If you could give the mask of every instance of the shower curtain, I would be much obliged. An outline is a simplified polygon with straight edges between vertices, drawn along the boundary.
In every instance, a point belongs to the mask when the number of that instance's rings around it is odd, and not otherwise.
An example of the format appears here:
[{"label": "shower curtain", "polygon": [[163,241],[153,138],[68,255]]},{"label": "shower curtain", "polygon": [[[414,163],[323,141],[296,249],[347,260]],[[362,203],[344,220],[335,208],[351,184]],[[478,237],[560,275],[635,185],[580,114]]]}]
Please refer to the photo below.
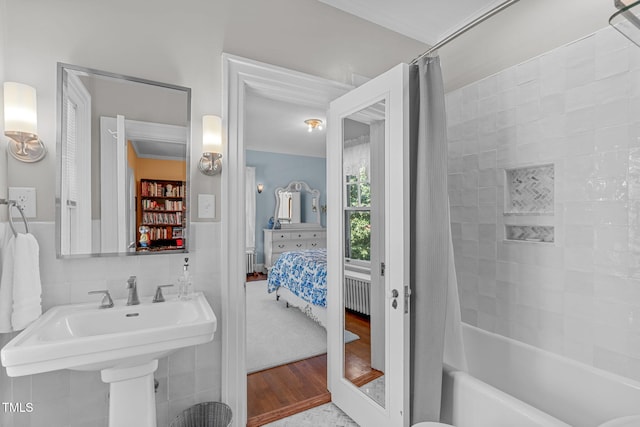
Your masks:
[{"label": "shower curtain", "polygon": [[446,363],[465,369],[466,365],[462,343],[460,313],[452,245],[447,187],[447,143],[444,92],[439,57],[424,57],[411,70],[411,147],[411,281],[413,285],[411,299],[411,424],[426,421],[439,421],[440,409],[443,357]]}]

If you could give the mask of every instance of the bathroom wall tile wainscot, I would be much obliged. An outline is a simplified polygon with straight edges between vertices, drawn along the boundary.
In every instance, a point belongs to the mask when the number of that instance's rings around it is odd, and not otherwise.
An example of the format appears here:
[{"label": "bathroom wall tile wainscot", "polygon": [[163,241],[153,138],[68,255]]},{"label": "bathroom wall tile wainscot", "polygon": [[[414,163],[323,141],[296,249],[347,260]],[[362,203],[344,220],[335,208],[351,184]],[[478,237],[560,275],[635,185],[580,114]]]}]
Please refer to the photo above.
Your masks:
[{"label": "bathroom wall tile wainscot", "polygon": [[[220,223],[196,223],[191,224],[190,268],[194,279],[194,288],[204,292],[218,318],[218,330],[212,342],[194,347],[186,348],[160,360],[155,376],[159,383],[156,398],[158,426],[166,426],[180,412],[193,404],[204,401],[220,400],[221,389],[220,285],[219,245],[210,242],[220,242]],[[36,223],[32,224],[33,233],[39,241],[44,311],[54,305],[97,301],[95,295],[86,295],[89,290],[108,289],[114,298],[127,298],[126,281],[129,275],[138,276],[138,292],[140,296],[152,296],[157,285],[175,282],[182,269],[184,254],[166,254],[150,256],[107,257],[76,259],[55,259],[54,223]],[[0,411],[0,426],[28,427],[107,427],[109,386],[101,381],[100,372],[87,372],[64,370],[30,376],[9,378],[3,368],[0,372],[0,402],[32,403],[33,411]],[[5,345],[15,334],[0,334],[0,346]],[[167,287],[166,294],[176,293],[176,289]]]},{"label": "bathroom wall tile wainscot", "polygon": [[[636,380],[640,379],[640,280],[640,141],[640,50],[622,38],[610,27],[447,94],[449,137],[449,190],[456,265],[459,281],[463,320],[483,328]],[[506,200],[505,171],[548,164],[555,167],[555,196],[552,215],[540,215],[537,224],[555,229],[554,242],[509,241],[505,231],[507,225],[533,225],[520,217],[504,216]]]}]

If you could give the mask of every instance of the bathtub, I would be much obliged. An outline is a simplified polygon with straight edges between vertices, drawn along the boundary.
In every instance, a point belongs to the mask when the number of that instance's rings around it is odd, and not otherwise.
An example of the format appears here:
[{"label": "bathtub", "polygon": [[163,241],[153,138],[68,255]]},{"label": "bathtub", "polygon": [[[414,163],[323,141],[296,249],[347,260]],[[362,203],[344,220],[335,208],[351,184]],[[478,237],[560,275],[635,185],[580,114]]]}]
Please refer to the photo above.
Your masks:
[{"label": "bathtub", "polygon": [[595,427],[617,418],[640,414],[640,383],[592,367],[540,349],[463,323],[463,335],[469,368],[467,373],[446,365],[443,374],[443,388],[441,421],[459,427],[513,427],[554,426]]}]

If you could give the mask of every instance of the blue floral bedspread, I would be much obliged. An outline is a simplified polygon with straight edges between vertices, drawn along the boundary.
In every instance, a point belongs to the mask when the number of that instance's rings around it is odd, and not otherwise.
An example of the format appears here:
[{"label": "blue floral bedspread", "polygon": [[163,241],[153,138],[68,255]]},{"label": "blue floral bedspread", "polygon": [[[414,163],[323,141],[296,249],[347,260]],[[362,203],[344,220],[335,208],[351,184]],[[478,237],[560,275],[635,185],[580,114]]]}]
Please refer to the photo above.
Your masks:
[{"label": "blue floral bedspread", "polygon": [[326,249],[315,249],[311,250],[307,250],[283,253],[276,262],[271,269],[268,276],[268,293],[276,291],[281,286],[287,288],[297,296],[310,303],[317,306],[326,307],[327,277],[327,254]]}]

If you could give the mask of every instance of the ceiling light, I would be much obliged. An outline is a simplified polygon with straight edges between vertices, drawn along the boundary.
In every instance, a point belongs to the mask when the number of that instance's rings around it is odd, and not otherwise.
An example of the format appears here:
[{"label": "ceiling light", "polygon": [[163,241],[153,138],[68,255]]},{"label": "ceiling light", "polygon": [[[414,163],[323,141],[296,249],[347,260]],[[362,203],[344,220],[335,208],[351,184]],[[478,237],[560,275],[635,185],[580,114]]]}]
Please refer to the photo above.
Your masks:
[{"label": "ceiling light", "polygon": [[315,129],[322,130],[323,128],[322,123],[323,125],[323,121],[319,119],[308,119],[303,122],[308,125],[308,132],[312,132]]}]

